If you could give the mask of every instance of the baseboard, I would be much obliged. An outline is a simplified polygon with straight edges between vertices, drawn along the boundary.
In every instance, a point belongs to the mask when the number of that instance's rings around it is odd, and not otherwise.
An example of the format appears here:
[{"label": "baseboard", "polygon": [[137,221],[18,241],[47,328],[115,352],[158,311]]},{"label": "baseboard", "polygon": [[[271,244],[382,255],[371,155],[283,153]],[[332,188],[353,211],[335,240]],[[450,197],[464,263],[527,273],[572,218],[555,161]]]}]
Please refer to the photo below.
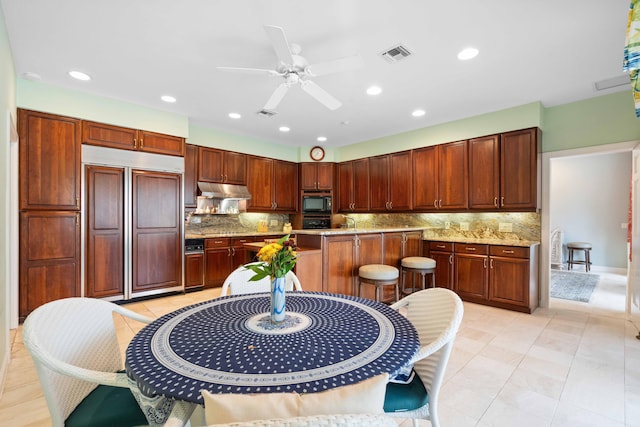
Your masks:
[{"label": "baseboard", "polygon": [[626,268],[621,268],[602,266],[594,266],[592,265],[590,269],[591,272],[602,273],[607,273],[624,275],[626,276],[628,272]]}]

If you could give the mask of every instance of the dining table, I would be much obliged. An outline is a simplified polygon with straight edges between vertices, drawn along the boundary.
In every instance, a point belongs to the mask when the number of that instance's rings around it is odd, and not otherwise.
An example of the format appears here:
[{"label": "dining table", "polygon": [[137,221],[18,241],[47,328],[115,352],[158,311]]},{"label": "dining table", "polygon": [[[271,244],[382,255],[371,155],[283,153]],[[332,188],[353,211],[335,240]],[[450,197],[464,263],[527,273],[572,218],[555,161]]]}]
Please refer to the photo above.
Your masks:
[{"label": "dining table", "polygon": [[313,393],[355,383],[382,373],[389,373],[391,377],[411,369],[407,364],[420,347],[416,329],[404,316],[386,305],[369,299],[332,293],[298,291],[286,293],[286,316],[284,322],[272,323],[270,319],[270,293],[260,293],[221,297],[187,306],[160,317],[135,334],[126,351],[126,373],[143,395],[203,404],[202,390],[213,393],[260,393],[283,392]]}]

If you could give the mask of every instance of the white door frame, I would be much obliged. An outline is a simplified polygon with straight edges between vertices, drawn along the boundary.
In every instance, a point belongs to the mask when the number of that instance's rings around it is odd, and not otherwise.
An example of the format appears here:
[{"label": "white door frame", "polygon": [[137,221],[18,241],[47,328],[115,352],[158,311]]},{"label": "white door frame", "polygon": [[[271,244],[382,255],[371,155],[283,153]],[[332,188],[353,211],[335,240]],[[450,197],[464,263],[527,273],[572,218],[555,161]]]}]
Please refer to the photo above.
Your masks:
[{"label": "white door frame", "polygon": [[[581,148],[542,153],[542,199],[541,222],[541,240],[539,298],[539,306],[545,308],[549,307],[550,252],[550,188],[551,190],[550,180],[551,164],[553,159],[580,155],[597,154],[603,154],[632,151],[640,144],[640,140],[632,141],[594,146]],[[640,206],[633,211],[640,211]],[[638,199],[634,204],[640,203]],[[627,292],[629,292],[629,286],[627,286]]]}]

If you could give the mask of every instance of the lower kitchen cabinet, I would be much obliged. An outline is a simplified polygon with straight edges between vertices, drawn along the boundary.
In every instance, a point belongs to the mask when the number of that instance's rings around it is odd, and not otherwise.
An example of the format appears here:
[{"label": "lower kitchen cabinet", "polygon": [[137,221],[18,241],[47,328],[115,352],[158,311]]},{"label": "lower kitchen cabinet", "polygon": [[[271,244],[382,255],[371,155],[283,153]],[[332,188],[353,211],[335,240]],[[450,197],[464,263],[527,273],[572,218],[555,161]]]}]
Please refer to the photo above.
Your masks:
[{"label": "lower kitchen cabinet", "polygon": [[463,300],[522,312],[531,313],[538,305],[538,257],[539,245],[524,247],[516,246],[471,244],[431,241],[424,245],[430,251],[428,256],[436,260],[436,286],[454,290]]},{"label": "lower kitchen cabinet", "polygon": [[487,300],[488,296],[488,245],[454,243],[454,289],[460,297],[466,300],[476,302],[483,302]]},{"label": "lower kitchen cabinet", "polygon": [[538,258],[537,251],[539,246],[529,247],[492,246],[490,248],[490,276],[489,299],[492,304],[525,312],[531,312],[538,306]]},{"label": "lower kitchen cabinet", "polygon": [[[353,295],[357,295],[358,269],[361,265],[370,264],[379,264],[383,263],[382,248],[382,233],[369,233],[367,234],[352,234],[329,236],[325,236],[322,247],[323,263],[323,290],[327,292]],[[366,293],[362,296],[372,296]]]},{"label": "lower kitchen cabinet", "polygon": [[203,281],[204,277],[203,273],[204,265],[204,253],[194,253],[192,254],[187,254],[185,257],[185,288],[186,290],[203,287]]},{"label": "lower kitchen cabinet", "polygon": [[231,238],[227,237],[217,238],[209,238],[205,239],[204,261],[204,288],[216,287],[220,287],[228,275],[238,267],[252,261],[252,252],[244,248],[244,244],[264,240],[265,236],[250,236]]},{"label": "lower kitchen cabinet", "polygon": [[51,301],[63,298],[80,296],[80,237],[79,212],[69,211],[30,211],[20,213],[20,278],[19,301],[19,316],[22,321],[28,314],[41,305]]},{"label": "lower kitchen cabinet", "polygon": [[428,256],[436,261],[435,280],[435,286],[454,290],[454,264],[453,243],[447,242],[429,242],[425,245],[427,250],[425,252],[429,254]]}]

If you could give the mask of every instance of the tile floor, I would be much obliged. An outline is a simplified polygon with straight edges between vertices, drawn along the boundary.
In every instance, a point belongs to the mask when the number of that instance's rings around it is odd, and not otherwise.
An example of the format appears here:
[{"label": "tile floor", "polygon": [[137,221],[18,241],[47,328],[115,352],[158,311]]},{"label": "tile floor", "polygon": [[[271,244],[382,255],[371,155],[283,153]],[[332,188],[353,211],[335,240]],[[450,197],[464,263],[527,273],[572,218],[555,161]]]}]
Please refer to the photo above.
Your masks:
[{"label": "tile floor", "polygon": [[[539,309],[530,315],[466,303],[464,319],[455,344],[440,397],[440,419],[443,427],[486,426],[640,426],[640,340],[636,339],[639,325],[624,319],[624,292],[626,280],[624,276],[603,273],[590,304],[552,299],[549,309]],[[0,398],[0,426],[50,426],[47,408],[30,358],[21,343],[20,328],[11,334],[12,354],[3,394]],[[156,317],[188,304],[216,297],[220,290],[204,291],[127,304],[130,309]],[[128,342],[142,325],[135,322],[128,323],[116,318],[123,351]],[[399,424],[409,427],[411,423],[407,420]]]}]

